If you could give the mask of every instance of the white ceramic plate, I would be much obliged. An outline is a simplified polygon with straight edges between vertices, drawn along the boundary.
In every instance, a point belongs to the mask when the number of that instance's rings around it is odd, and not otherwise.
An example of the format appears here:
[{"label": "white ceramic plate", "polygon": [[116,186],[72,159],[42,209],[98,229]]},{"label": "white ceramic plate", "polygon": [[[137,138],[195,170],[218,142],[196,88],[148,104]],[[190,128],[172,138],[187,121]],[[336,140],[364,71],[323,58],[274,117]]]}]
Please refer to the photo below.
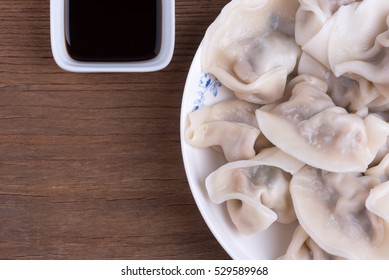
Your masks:
[{"label": "white ceramic plate", "polygon": [[187,122],[187,114],[201,106],[213,104],[225,99],[233,97],[232,93],[224,87],[210,75],[201,72],[201,64],[200,60],[201,46],[197,52],[190,69],[187,79],[184,91],[181,110],[181,142],[184,164],[189,184],[195,200],[200,211],[205,221],[212,232],[221,245],[232,258],[244,260],[253,259],[275,259],[284,254],[291,239],[295,226],[287,226],[276,223],[270,228],[264,232],[251,235],[246,235],[239,232],[232,223],[227,213],[225,204],[217,205],[210,201],[206,192],[204,183],[207,176],[213,171],[225,163],[224,158],[212,149],[206,149],[196,148],[186,143],[184,137],[184,132]]}]

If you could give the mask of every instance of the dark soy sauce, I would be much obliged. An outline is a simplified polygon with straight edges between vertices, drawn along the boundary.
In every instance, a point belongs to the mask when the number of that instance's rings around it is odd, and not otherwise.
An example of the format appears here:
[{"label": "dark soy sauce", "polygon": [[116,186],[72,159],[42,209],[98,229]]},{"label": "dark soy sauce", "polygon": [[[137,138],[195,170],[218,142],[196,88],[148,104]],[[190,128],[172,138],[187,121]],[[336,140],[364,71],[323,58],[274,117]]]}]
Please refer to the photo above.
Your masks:
[{"label": "dark soy sauce", "polygon": [[66,0],[65,29],[67,49],[69,54],[73,59],[81,61],[119,62],[140,61],[151,59],[157,56],[160,50],[161,44],[161,5],[162,0]]}]

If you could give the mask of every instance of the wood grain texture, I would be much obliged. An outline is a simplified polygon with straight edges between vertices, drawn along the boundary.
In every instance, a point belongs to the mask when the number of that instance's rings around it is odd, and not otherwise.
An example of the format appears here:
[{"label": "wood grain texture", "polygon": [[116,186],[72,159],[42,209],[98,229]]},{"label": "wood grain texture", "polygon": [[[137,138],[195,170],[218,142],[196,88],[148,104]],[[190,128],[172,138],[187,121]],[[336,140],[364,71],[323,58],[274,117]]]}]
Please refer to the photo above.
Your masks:
[{"label": "wood grain texture", "polygon": [[165,70],[154,73],[91,74],[77,74],[64,72],[55,63],[51,54],[49,24],[49,0],[1,0],[0,5],[0,259],[230,259],[208,229],[199,212],[191,194],[183,167],[179,134],[179,122],[182,93],[189,68],[195,52],[208,26],[228,1],[224,0],[176,1],[176,45],[173,60]]}]

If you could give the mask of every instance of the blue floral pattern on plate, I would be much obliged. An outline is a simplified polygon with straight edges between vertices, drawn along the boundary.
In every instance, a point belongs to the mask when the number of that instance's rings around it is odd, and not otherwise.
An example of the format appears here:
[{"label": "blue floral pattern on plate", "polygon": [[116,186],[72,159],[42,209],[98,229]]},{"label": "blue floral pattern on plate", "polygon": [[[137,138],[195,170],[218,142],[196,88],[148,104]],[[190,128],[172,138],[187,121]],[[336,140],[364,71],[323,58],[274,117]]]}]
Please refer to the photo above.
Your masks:
[{"label": "blue floral pattern on plate", "polygon": [[196,111],[197,110],[201,107],[205,105],[204,101],[206,100],[207,95],[210,95],[214,97],[217,97],[218,93],[218,89],[221,87],[221,83],[214,77],[208,73],[203,73],[201,77],[199,82],[199,86],[200,90],[197,93],[198,97],[194,102],[195,105],[192,111]]}]

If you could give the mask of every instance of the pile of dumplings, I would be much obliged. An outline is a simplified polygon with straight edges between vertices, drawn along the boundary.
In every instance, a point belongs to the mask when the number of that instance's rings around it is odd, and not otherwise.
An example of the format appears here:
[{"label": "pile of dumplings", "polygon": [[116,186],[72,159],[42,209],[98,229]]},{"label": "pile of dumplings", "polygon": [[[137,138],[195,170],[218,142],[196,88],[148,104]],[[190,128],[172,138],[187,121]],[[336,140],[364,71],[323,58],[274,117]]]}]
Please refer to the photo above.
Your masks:
[{"label": "pile of dumplings", "polygon": [[189,113],[185,136],[187,142],[197,147],[214,147],[225,155],[226,163],[206,178],[205,185],[210,198],[215,203],[225,204],[232,222],[242,232],[248,234],[264,231],[273,223],[298,224],[288,249],[280,259],[389,259],[389,20],[389,0],[231,0],[208,29],[203,41],[201,59],[202,71],[212,74],[236,96],[211,106],[206,106]]}]

